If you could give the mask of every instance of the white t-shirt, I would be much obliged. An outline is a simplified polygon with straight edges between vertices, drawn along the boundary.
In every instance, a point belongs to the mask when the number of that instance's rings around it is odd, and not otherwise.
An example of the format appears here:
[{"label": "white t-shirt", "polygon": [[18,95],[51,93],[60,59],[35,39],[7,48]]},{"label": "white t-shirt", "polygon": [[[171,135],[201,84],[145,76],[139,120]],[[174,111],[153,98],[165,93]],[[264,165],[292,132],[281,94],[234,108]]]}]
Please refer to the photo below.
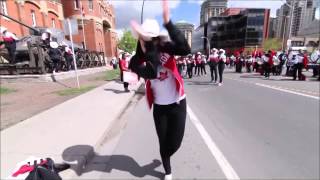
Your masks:
[{"label": "white t-shirt", "polygon": [[181,96],[180,96],[178,91],[176,89],[176,81],[174,76],[173,75],[171,70],[162,66],[158,66],[158,72],[157,79],[150,80],[151,84],[151,87],[153,91],[154,99],[154,103],[160,105],[167,105],[175,103],[185,98],[185,95]]},{"label": "white t-shirt", "polygon": [[7,38],[11,38],[15,40],[19,40],[18,39],[15,34],[14,34],[10,32],[7,31],[5,32],[3,37]]},{"label": "white t-shirt", "polygon": [[221,61],[222,60],[225,64],[226,60],[226,56],[223,54],[222,53],[219,57],[219,61]]}]

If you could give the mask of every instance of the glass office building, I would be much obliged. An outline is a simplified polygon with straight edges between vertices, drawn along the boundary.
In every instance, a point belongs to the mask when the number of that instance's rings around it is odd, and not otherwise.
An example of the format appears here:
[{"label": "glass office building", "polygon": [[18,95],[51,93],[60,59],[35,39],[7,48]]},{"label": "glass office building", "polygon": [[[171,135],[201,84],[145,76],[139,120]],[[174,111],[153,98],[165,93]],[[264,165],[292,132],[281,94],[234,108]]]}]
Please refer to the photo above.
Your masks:
[{"label": "glass office building", "polygon": [[[210,39],[210,47],[221,48],[226,49],[227,52],[232,52],[236,50],[240,50],[257,47],[261,48],[264,41],[268,36],[270,9],[242,9],[238,14],[228,15],[224,15],[210,18],[208,23],[206,36]],[[206,47],[206,45],[203,46]]]}]

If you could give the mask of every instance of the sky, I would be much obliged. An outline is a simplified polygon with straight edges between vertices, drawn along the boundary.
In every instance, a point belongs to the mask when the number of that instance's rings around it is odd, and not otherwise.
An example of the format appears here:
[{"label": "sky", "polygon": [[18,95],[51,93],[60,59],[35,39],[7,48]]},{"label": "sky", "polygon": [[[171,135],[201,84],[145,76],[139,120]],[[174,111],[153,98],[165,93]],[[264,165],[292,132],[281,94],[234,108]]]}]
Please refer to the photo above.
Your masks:
[{"label": "sky", "polygon": [[[121,37],[123,29],[130,29],[130,20],[135,20],[140,23],[141,15],[142,0],[105,0],[110,2],[114,5],[116,16],[116,31],[118,32],[118,36]],[[169,4],[172,22],[182,21],[186,21],[195,25],[195,27],[199,26],[200,22],[200,11],[203,0],[169,0]],[[284,4],[285,0],[228,0],[228,7],[237,7],[260,8],[267,8],[271,10],[271,17],[276,17],[276,10],[281,7],[282,4]],[[153,19],[157,19],[160,24],[162,24],[162,4],[161,0],[145,0],[144,9],[144,19],[149,18]]]}]

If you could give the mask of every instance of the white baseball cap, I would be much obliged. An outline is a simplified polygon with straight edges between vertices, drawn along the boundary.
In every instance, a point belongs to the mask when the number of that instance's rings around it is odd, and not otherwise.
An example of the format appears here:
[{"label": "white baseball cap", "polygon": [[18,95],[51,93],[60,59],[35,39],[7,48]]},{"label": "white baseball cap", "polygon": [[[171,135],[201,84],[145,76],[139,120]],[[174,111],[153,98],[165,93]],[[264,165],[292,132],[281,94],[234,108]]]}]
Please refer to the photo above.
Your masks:
[{"label": "white baseball cap", "polygon": [[0,28],[0,32],[3,33],[8,29],[5,27],[1,26]]},{"label": "white baseball cap", "polygon": [[58,48],[59,44],[57,42],[51,41],[50,43],[50,47],[56,49],[54,48]]}]

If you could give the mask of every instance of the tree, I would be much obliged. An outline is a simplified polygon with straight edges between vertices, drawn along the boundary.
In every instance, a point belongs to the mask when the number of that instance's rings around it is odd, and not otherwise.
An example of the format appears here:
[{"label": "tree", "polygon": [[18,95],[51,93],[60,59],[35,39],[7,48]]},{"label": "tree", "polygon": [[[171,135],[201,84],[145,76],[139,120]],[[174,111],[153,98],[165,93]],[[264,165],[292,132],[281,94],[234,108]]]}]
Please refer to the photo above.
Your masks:
[{"label": "tree", "polygon": [[123,35],[121,39],[118,44],[118,46],[120,49],[125,51],[126,52],[132,53],[131,52],[136,50],[136,47],[137,41],[133,36],[129,30],[124,30]]},{"label": "tree", "polygon": [[282,46],[282,43],[280,39],[274,38],[270,38],[272,39],[268,39],[264,41],[263,45],[263,49],[267,51],[269,50],[273,50],[278,51],[276,50],[281,50]]}]

